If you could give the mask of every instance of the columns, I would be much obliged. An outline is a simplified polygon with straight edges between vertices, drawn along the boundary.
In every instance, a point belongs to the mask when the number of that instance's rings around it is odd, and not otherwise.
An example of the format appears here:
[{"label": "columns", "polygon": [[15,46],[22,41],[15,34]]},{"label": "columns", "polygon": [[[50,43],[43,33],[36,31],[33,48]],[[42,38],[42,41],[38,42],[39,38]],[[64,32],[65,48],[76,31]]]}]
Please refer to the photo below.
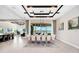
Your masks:
[{"label": "columns", "polygon": [[56,34],[56,20],[53,20],[53,33]]},{"label": "columns", "polygon": [[29,20],[26,20],[26,33],[28,36],[29,32]]},{"label": "columns", "polygon": [[31,23],[29,19],[29,35],[31,35]]},{"label": "columns", "polygon": [[53,21],[51,21],[51,34],[52,36],[54,32],[53,31]]},{"label": "columns", "polygon": [[31,35],[31,25],[30,20],[26,20],[26,30],[27,28],[26,33],[27,35]]}]

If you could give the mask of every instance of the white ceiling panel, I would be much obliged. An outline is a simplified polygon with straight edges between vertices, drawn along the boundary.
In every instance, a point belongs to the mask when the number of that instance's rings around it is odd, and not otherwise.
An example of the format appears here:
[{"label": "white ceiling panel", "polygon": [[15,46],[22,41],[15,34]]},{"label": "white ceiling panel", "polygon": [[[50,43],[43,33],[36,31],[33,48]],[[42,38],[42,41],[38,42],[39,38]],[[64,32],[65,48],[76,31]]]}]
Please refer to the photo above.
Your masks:
[{"label": "white ceiling panel", "polygon": [[[44,5],[45,7],[38,7],[41,6],[41,5],[32,5],[32,6],[28,7],[25,4],[24,7],[27,11],[30,16],[52,16],[58,9],[61,5],[48,5],[47,7]],[[32,6],[35,6],[36,8],[33,7]],[[52,6],[52,7],[48,7],[48,6]],[[54,6],[57,6],[57,7],[54,7]],[[38,15],[35,15],[35,14],[38,14]],[[45,15],[45,13],[47,14]],[[40,14],[42,14],[40,15]],[[29,5],[28,6],[29,6]],[[43,6],[43,5],[42,5]],[[35,13],[35,14],[34,13]],[[44,14],[44,15],[43,14]],[[47,15],[48,14],[48,15]]]},{"label": "white ceiling panel", "polygon": [[[12,19],[17,20],[40,20],[41,19],[46,20],[51,19],[49,20],[54,20],[59,18],[69,11],[70,10],[76,6],[77,5],[65,5],[59,10],[59,14],[57,14],[52,18],[53,17],[49,18],[50,17],[42,18],[32,18],[27,15],[29,14],[24,14],[25,11],[21,5],[0,5],[0,20],[9,20],[7,19],[14,20]],[[54,10],[54,12],[58,9],[52,8],[36,8],[38,9],[33,8],[29,8],[29,9],[26,7],[25,7],[29,13],[33,11],[36,13],[42,13],[42,12],[39,11],[43,11],[43,13],[44,13],[48,13],[51,9],[52,13]],[[51,16],[53,14],[48,15]],[[26,6],[28,5],[23,5]],[[32,15],[32,14],[31,13],[31,15]]]}]

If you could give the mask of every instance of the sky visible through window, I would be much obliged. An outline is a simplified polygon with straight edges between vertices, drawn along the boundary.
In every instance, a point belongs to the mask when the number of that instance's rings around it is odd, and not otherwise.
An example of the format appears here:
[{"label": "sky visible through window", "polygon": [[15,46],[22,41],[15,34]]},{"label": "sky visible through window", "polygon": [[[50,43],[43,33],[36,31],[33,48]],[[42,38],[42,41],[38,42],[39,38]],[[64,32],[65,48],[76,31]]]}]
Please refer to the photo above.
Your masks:
[{"label": "sky visible through window", "polygon": [[51,26],[34,26],[34,30],[37,31],[43,32],[44,31],[52,33],[51,32]]}]

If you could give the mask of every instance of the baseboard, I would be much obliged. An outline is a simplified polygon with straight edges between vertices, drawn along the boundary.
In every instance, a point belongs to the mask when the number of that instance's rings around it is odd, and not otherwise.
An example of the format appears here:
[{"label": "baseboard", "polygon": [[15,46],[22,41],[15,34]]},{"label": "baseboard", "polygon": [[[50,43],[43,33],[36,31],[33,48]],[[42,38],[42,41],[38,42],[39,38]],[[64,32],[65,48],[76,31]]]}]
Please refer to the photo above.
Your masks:
[{"label": "baseboard", "polygon": [[79,49],[79,46],[73,44],[69,42],[63,40],[59,40],[63,42],[76,48]]}]

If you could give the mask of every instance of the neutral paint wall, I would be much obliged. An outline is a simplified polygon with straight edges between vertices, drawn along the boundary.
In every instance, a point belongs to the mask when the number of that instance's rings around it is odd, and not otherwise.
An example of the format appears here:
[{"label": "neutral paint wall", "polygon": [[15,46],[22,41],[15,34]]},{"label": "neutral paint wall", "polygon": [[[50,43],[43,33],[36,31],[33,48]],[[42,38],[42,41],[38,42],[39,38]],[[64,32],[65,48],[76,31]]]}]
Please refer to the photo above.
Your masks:
[{"label": "neutral paint wall", "polygon": [[[64,42],[73,46],[77,48],[79,48],[79,29],[69,30],[68,29],[68,20],[69,20],[75,17],[79,16],[79,6],[75,6],[77,7],[72,8],[70,11],[65,14],[59,19],[57,21],[57,29],[56,38]],[[62,22],[64,22],[64,30],[58,30],[59,24]]]}]

